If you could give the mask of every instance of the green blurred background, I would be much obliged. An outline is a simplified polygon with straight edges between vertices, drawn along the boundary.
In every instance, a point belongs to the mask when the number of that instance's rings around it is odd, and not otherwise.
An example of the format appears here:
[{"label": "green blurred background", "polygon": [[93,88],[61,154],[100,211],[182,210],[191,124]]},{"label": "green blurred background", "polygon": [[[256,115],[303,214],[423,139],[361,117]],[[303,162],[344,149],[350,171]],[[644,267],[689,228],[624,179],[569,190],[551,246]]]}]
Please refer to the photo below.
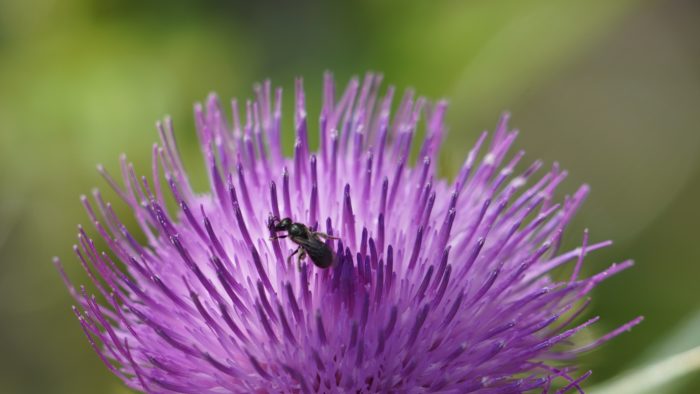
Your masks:
[{"label": "green blurred background", "polygon": [[[595,292],[592,312],[604,316],[593,334],[608,330],[640,314],[647,316],[642,325],[582,359],[585,367],[595,369],[589,385],[609,378],[625,370],[700,343],[700,208],[700,129],[697,114],[700,106],[700,3],[692,0],[650,1],[629,0],[549,1],[380,1],[271,3],[222,1],[0,0],[0,393],[126,393],[92,352],[71,312],[71,301],[50,261],[52,255],[62,256],[70,275],[79,282],[86,281],[71,253],[76,224],[87,222],[77,197],[104,183],[95,170],[96,162],[116,171],[118,154],[126,151],[142,172],[147,171],[151,144],[157,139],[153,123],[167,113],[173,116],[188,168],[194,173],[201,171],[190,105],[214,89],[224,97],[250,97],[252,83],[268,77],[290,90],[295,75],[305,76],[312,117],[317,114],[322,71],[331,69],[340,81],[370,69],[383,72],[387,81],[401,88],[412,86],[421,94],[450,99],[449,136],[441,165],[444,175],[453,175],[477,133],[492,128],[502,110],[512,111],[512,125],[523,131],[517,145],[527,150],[530,160],[558,161],[572,173],[562,188],[571,191],[583,181],[593,186],[591,195],[567,236],[570,246],[579,240],[584,226],[591,229],[592,240],[615,239],[615,246],[589,256],[588,273],[629,257],[636,259],[636,267],[606,282]],[[700,393],[700,378],[691,376],[659,392]]]}]

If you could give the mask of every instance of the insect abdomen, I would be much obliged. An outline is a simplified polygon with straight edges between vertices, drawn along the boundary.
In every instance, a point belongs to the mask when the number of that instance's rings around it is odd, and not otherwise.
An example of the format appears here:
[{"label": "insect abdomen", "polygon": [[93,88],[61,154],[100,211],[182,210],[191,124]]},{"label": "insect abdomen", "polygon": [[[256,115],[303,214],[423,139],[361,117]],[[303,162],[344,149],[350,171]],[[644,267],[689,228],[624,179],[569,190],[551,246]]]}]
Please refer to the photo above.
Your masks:
[{"label": "insect abdomen", "polygon": [[332,265],[333,261],[333,253],[331,249],[325,244],[320,241],[318,247],[306,248],[306,252],[315,265],[321,268],[326,268]]}]

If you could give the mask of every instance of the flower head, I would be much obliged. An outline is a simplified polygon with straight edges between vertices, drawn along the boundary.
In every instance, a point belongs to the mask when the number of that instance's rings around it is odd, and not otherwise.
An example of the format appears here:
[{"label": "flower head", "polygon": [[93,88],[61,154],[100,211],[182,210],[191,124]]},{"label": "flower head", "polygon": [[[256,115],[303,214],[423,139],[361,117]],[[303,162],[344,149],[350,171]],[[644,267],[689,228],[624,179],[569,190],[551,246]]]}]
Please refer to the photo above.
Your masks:
[{"label": "flower head", "polygon": [[[109,369],[133,389],[156,393],[200,393],[473,392],[508,393],[548,387],[558,377],[571,389],[589,374],[574,371],[574,357],[638,323],[639,318],[588,345],[575,344],[571,337],[597,320],[578,321],[590,290],[605,278],[631,265],[627,261],[587,278],[580,277],[583,257],[609,242],[589,243],[585,232],[581,248],[559,253],[561,234],[589,191],[584,185],[560,204],[553,201],[554,190],[567,174],[556,165],[541,173],[542,162],[517,170],[524,152],[509,153],[517,133],[509,130],[504,115],[490,140],[482,133],[453,182],[436,175],[437,154],[445,135],[445,102],[431,104],[407,91],[392,116],[393,86],[380,95],[380,76],[369,74],[362,83],[354,78],[338,99],[332,77],[326,74],[318,128],[307,115],[301,81],[297,81],[294,111],[295,144],[292,158],[282,155],[281,89],[272,92],[269,82],[255,88],[255,100],[246,102],[244,119],[234,99],[230,123],[216,95],[195,108],[195,124],[208,171],[210,190],[202,194],[193,190],[178,153],[170,120],[157,124],[161,142],[153,146],[152,176],[138,178],[131,164],[122,158],[122,186],[100,167],[108,182],[133,211],[141,236],[126,227],[96,190],[93,202],[81,199],[91,220],[110,251],[101,253],[81,227],[75,253],[97,289],[97,297],[72,286],[55,260],[78,305],[74,310],[90,343]],[[312,257],[287,259],[299,245],[304,253],[312,246],[332,253],[330,268],[314,266]],[[278,218],[286,217],[303,225],[309,246],[296,237],[275,238],[285,234]],[[569,263],[572,273],[564,281],[553,280],[549,271]],[[311,150],[309,132],[318,129],[318,150]]]}]

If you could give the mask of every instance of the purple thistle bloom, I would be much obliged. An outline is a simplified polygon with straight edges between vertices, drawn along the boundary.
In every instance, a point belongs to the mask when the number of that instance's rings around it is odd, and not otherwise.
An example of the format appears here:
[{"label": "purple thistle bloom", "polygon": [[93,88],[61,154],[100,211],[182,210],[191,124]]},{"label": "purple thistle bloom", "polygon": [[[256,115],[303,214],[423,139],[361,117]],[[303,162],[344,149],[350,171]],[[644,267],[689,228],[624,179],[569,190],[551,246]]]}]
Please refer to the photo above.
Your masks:
[{"label": "purple thistle bloom", "polygon": [[[571,337],[598,320],[576,321],[588,304],[588,294],[600,281],[632,265],[629,260],[585,279],[579,276],[584,256],[611,243],[589,243],[586,231],[581,248],[559,253],[561,235],[589,191],[584,185],[562,203],[553,202],[554,190],[567,174],[556,165],[540,176],[541,161],[516,171],[524,152],[508,155],[517,133],[507,128],[508,115],[502,118],[488,143],[486,132],[479,137],[453,182],[436,176],[437,154],[445,135],[445,101],[432,105],[408,91],[392,116],[393,86],[379,96],[381,77],[369,74],[362,83],[355,78],[337,100],[333,78],[326,74],[319,123],[319,149],[310,150],[309,126],[301,80],[297,80],[294,113],[296,140],[292,159],[282,155],[281,89],[272,92],[269,82],[255,88],[255,100],[246,102],[243,121],[234,99],[230,124],[216,96],[195,107],[195,123],[206,163],[211,191],[195,193],[178,155],[171,122],[157,123],[161,143],[154,145],[151,178],[137,176],[131,164],[121,157],[122,186],[100,167],[109,184],[131,208],[147,243],[144,246],[95,190],[93,203],[82,197],[86,211],[111,253],[100,252],[81,227],[74,251],[97,290],[97,297],[69,283],[57,258],[56,263],[78,305],[74,310],[90,343],[109,369],[130,387],[148,393],[303,393],[378,392],[513,393],[539,388],[547,393],[554,379],[563,378],[563,391],[576,388],[590,373],[575,372],[575,357],[641,322],[641,317],[588,344],[578,345]],[[300,267],[287,256],[298,246],[289,239],[271,239],[270,217],[286,217],[338,238],[322,241],[334,252],[333,265],[324,270],[303,259]],[[569,262],[573,267],[569,278],[556,282],[548,273]],[[409,158],[415,147],[419,153],[417,162]]]}]

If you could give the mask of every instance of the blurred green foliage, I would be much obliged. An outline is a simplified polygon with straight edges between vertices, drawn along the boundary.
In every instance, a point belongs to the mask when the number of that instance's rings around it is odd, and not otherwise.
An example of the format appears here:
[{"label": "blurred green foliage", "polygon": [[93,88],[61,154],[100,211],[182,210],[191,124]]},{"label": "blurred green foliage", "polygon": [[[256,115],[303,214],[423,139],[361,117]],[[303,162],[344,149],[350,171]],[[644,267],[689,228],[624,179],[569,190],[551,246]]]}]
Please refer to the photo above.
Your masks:
[{"label": "blurred green foliage", "polygon": [[[252,83],[268,77],[290,90],[294,75],[305,76],[310,108],[318,108],[322,71],[333,70],[340,82],[369,69],[383,71],[386,80],[400,88],[411,86],[424,95],[450,98],[449,135],[441,164],[444,175],[453,175],[478,132],[492,128],[502,110],[512,110],[514,126],[524,130],[518,145],[526,149],[531,160],[560,161],[572,174],[563,187],[569,191],[584,181],[592,185],[593,193],[568,235],[569,246],[577,243],[584,226],[591,228],[592,240],[615,239],[618,244],[587,259],[589,272],[632,256],[638,266],[604,284],[595,294],[593,310],[604,317],[595,329],[599,333],[643,313],[647,318],[643,325],[583,359],[584,367],[595,369],[591,382],[608,378],[635,364],[636,358],[670,332],[677,323],[700,307],[697,279],[700,274],[698,231],[700,188],[700,131],[695,117],[700,99],[699,5],[691,0],[484,1],[245,2],[206,1],[192,2],[93,0],[4,0],[0,2],[0,317],[0,393],[127,393],[90,350],[69,308],[71,300],[50,263],[51,255],[63,256],[70,275],[80,283],[86,280],[70,256],[76,224],[85,221],[77,196],[104,184],[93,169],[97,162],[116,170],[118,154],[125,151],[143,173],[147,169],[151,145],[156,139],[153,123],[167,113],[173,116],[186,163],[195,175],[201,168],[191,119],[191,104],[214,89],[224,97],[249,97]],[[697,376],[673,392],[698,392]]]}]

